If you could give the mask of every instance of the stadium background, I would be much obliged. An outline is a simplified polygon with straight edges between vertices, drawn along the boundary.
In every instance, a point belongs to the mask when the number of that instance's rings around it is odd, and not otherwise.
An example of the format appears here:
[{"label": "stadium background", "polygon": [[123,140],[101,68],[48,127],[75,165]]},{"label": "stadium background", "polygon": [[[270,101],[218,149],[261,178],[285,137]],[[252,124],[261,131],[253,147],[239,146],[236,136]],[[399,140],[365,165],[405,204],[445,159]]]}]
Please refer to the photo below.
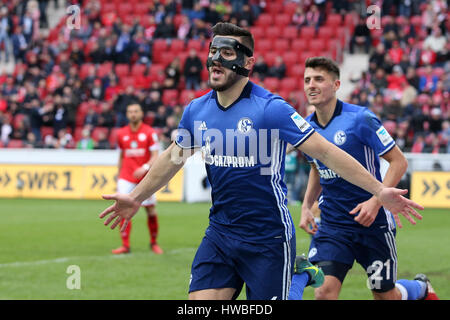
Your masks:
[{"label": "stadium background", "polygon": [[[0,156],[0,205],[2,244],[0,259],[0,298],[27,299],[66,298],[185,299],[190,264],[207,222],[208,203],[187,204],[183,182],[179,183],[176,202],[160,202],[158,207],[161,217],[161,244],[168,253],[162,258],[148,253],[146,231],[137,222],[132,236],[133,254],[122,259],[110,257],[107,252],[118,242],[118,234],[104,229],[96,217],[107,202],[69,199],[95,198],[105,191],[114,189],[115,136],[118,127],[125,124],[124,107],[133,98],[140,99],[146,111],[145,122],[157,129],[163,149],[168,145],[187,102],[207,92],[205,62],[210,34],[209,27],[219,21],[230,21],[249,28],[255,36],[257,65],[250,79],[283,97],[304,116],[307,108],[302,81],[306,57],[319,55],[331,57],[340,63],[342,85],[338,95],[343,100],[366,106],[375,112],[410,160],[410,167],[401,184],[411,189],[414,199],[426,205],[425,220],[414,227],[408,226],[399,232],[399,276],[410,277],[419,272],[428,272],[435,280],[435,287],[443,298],[450,298],[450,253],[448,236],[450,193],[449,58],[449,15],[446,1],[175,1],[35,1],[3,0],[0,12],[1,27],[8,25],[8,30],[0,29]],[[308,168],[300,153],[290,156],[286,169],[290,203],[295,222],[299,220],[299,203],[302,199]],[[370,299],[362,271],[355,267],[343,291],[343,299]],[[63,178],[73,178],[70,184],[88,190],[69,196],[56,192],[48,186],[54,177],[50,172],[55,172],[65,187]],[[85,150],[85,158],[92,159],[102,151],[114,159],[102,169],[95,163],[69,163],[76,150]],[[82,272],[82,290],[68,290],[65,285],[67,265],[80,265]],[[306,252],[310,240],[302,232],[298,232],[298,249]],[[66,10],[72,3],[81,6],[79,29],[74,15]],[[37,165],[32,159],[38,154],[49,159]],[[66,159],[59,166],[51,161],[57,155]],[[197,72],[190,72],[187,66],[201,66]],[[306,298],[312,298],[312,290],[306,290]],[[366,11],[370,5],[376,5],[375,11]],[[23,199],[25,198],[52,198],[56,200]],[[20,179],[20,172],[25,172],[26,179]],[[148,281],[143,287],[142,276]],[[11,156],[19,147],[21,152]]]}]

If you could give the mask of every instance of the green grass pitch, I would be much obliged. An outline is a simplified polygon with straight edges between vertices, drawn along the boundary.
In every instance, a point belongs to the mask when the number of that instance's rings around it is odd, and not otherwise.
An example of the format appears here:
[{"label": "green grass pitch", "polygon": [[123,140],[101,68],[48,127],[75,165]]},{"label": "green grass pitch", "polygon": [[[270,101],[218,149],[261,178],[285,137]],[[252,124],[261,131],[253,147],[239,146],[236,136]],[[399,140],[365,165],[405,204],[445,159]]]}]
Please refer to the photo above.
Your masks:
[{"label": "green grass pitch", "polygon": [[[157,207],[160,227],[159,242],[166,254],[158,256],[149,251],[149,238],[145,215],[142,209],[134,219],[131,236],[132,254],[114,257],[109,250],[120,245],[118,230],[111,230],[103,225],[98,215],[111,201],[67,200],[0,199],[0,299],[186,299],[191,265],[196,249],[202,238],[207,225],[209,204],[159,203]],[[423,212],[424,220],[413,227],[403,218],[404,227],[397,232],[398,260],[398,278],[412,278],[417,273],[425,273],[431,278],[433,286],[441,299],[450,299],[450,209],[428,209]],[[371,294],[366,285],[365,273],[359,265],[355,264],[344,283],[340,299],[371,299]],[[79,266],[81,273],[81,289],[67,289],[66,282],[69,276],[66,269],[72,265]],[[297,227],[297,254],[308,252],[309,236]],[[294,223],[298,224],[300,207],[291,207]],[[313,289],[307,287],[303,299],[313,299]],[[239,299],[246,299],[244,291]]]}]

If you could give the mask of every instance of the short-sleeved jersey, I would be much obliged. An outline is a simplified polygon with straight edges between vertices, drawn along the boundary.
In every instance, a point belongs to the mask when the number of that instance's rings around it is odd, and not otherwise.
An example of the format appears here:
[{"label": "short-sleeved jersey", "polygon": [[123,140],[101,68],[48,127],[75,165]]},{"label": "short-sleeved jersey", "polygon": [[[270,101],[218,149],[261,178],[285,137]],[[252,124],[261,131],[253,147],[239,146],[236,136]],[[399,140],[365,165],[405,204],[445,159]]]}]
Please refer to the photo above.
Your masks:
[{"label": "short-sleeved jersey", "polygon": [[287,190],[283,181],[285,152],[287,143],[298,146],[304,142],[315,130],[286,102],[280,97],[249,81],[238,99],[227,108],[223,108],[218,101],[216,91],[211,91],[203,96],[192,101],[186,108],[180,121],[176,143],[182,148],[201,147],[204,158],[208,179],[211,185],[212,205],[210,212],[210,227],[233,238],[251,242],[279,242],[291,239],[295,231],[287,205]]},{"label": "short-sleeved jersey", "polygon": [[[344,103],[338,99],[335,110],[331,119],[325,127],[321,126],[318,121],[315,112],[306,118],[315,130],[328,140],[348,153],[363,165],[377,180],[382,181],[380,170],[380,164],[379,157],[391,150],[396,144],[374,113],[365,107]],[[306,155],[307,159],[314,164],[318,171],[322,188],[322,194],[319,200],[319,207],[321,211],[321,223],[324,227],[328,225],[346,227],[366,232],[376,231],[387,228],[391,229],[395,228],[395,223],[390,212],[382,207],[373,224],[368,228],[361,225],[354,220],[354,215],[348,214],[356,205],[371,198],[371,194],[343,179],[321,162]]]},{"label": "short-sleeved jersey", "polygon": [[142,179],[137,179],[133,177],[133,172],[140,167],[149,161],[151,157],[151,151],[158,150],[158,138],[156,132],[151,127],[146,124],[142,123],[136,131],[132,131],[129,125],[120,128],[117,135],[117,139],[118,145],[121,150],[123,155],[119,178],[133,183],[137,183]]}]

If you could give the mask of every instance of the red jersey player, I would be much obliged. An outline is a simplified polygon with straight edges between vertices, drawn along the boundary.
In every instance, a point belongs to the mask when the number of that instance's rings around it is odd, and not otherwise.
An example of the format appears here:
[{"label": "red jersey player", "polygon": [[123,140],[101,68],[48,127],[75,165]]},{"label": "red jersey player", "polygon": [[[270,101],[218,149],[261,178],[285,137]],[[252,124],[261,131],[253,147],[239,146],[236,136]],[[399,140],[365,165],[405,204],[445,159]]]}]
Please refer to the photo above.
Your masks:
[{"label": "red jersey player", "polygon": [[[157,157],[159,148],[157,135],[151,127],[143,123],[143,118],[144,114],[141,106],[137,103],[132,103],[127,106],[126,114],[129,124],[119,129],[117,137],[118,145],[121,150],[119,161],[119,177],[117,185],[117,189],[119,193],[130,193],[145,175]],[[140,204],[146,209],[148,220],[148,227],[151,239],[151,250],[158,255],[163,253],[156,240],[158,231],[158,224],[156,210],[155,211],[156,198],[154,194]],[[114,254],[130,253],[130,244],[129,240],[131,228],[131,224],[129,224],[124,232],[120,233],[122,240],[122,246],[111,251]]]}]

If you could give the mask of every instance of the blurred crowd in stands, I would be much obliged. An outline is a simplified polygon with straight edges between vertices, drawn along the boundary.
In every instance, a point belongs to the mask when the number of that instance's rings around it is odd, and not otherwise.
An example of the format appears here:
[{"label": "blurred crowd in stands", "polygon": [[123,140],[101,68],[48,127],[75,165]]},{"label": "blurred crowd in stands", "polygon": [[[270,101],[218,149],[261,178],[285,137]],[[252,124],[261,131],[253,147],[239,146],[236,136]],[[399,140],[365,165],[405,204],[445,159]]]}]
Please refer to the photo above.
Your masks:
[{"label": "blurred crowd in stands", "polygon": [[[228,21],[255,31],[257,61],[251,79],[279,93],[304,115],[307,108],[302,91],[302,68],[295,62],[288,61],[289,55],[299,56],[309,48],[294,47],[294,40],[310,28],[320,35],[332,17],[338,17],[338,24],[350,21],[348,34],[343,44],[351,53],[361,51],[370,54],[369,70],[352,78],[355,88],[348,100],[371,109],[378,115],[399,146],[405,151],[443,153],[450,152],[449,99],[450,78],[448,2],[440,0],[339,1],[303,0],[290,1],[276,0],[103,0],[68,1],[65,6],[78,3],[81,8],[80,29],[67,28],[67,17],[63,17],[56,27],[49,29],[48,7],[60,5],[60,10],[65,10],[57,0],[0,0],[0,58],[3,63],[15,63],[14,72],[0,74],[0,147],[22,147],[100,149],[116,148],[115,135],[118,128],[126,124],[125,109],[129,101],[140,100],[145,112],[145,122],[155,127],[164,146],[169,145],[187,102],[209,91],[205,64],[212,25],[220,21]],[[284,28],[295,32],[291,40],[283,39],[279,32],[272,37],[278,41],[268,54],[258,55],[259,44],[271,31],[264,20],[283,23]],[[368,30],[366,8],[373,3],[381,8],[380,27]],[[290,82],[291,90],[286,90],[288,77],[295,80]]]}]

